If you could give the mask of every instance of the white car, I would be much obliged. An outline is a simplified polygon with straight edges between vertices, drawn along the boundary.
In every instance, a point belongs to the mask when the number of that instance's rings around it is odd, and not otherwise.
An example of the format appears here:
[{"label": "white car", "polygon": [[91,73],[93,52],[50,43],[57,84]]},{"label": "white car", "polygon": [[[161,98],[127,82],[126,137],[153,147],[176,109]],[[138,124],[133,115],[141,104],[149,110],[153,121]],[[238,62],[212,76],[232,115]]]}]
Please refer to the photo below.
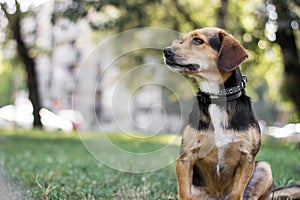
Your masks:
[{"label": "white car", "polygon": [[[83,124],[84,120],[82,115],[79,111],[71,110],[60,110],[57,114],[45,108],[42,108],[39,113],[41,117],[41,121],[44,129],[53,131],[56,130],[61,130],[65,132],[70,132],[74,129],[80,128]],[[8,105],[0,108],[0,127],[11,127],[16,126],[30,129],[33,125],[33,108],[31,102],[27,99],[24,99],[17,101],[16,105]]]}]

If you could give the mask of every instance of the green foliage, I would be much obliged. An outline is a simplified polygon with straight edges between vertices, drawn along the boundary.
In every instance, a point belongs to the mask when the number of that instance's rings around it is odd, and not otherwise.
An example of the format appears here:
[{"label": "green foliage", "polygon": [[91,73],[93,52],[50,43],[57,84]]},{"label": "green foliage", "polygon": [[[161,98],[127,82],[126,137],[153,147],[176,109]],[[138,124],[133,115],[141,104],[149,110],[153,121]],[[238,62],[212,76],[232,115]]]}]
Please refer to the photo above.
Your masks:
[{"label": "green foliage", "polygon": [[[298,121],[299,119],[294,111],[292,100],[282,97],[286,96],[283,91],[287,91],[287,88],[282,87],[284,79],[284,70],[282,54],[278,45],[274,42],[269,41],[267,38],[266,23],[268,19],[265,0],[232,0],[228,2],[228,7],[226,15],[226,25],[225,29],[244,45],[250,54],[248,61],[242,64],[242,71],[248,75],[249,79],[247,90],[253,100],[255,109],[259,118],[265,120],[270,124],[279,123],[285,123],[288,121]],[[71,0],[67,1],[54,1],[55,8],[52,17],[52,23],[54,24],[62,18],[67,18],[72,21],[75,22],[84,18],[89,21],[92,28],[102,37],[109,37],[113,33],[141,27],[160,27],[176,30],[184,34],[193,29],[209,26],[215,26],[218,19],[216,14],[221,5],[221,0],[203,1],[188,0],[184,1],[174,0],[150,0],[146,1],[138,0],[123,1],[117,0]],[[146,56],[150,54],[158,60],[162,61],[161,52],[151,52],[151,50],[146,50],[143,52],[134,52],[128,57],[123,57],[116,61],[122,72],[141,64],[145,63]],[[288,1],[289,7],[294,14],[295,20],[299,14],[299,3],[296,1]],[[300,31],[295,31],[298,47],[300,42]],[[168,100],[173,99],[172,95],[164,98]],[[129,87],[135,82],[130,82],[126,85]],[[149,76],[154,74],[156,72],[150,72]],[[90,15],[96,17],[91,19]],[[7,102],[7,99],[0,101]]]},{"label": "green foliage", "polygon": [[11,102],[13,88],[12,79],[12,67],[8,64],[10,63],[5,63],[1,62],[0,65],[0,106],[3,105],[10,104]]},{"label": "green foliage", "polygon": [[[284,98],[280,89],[282,85],[284,73],[283,61],[279,46],[267,39],[265,26],[268,19],[266,8],[266,2],[263,0],[233,0],[228,2],[228,7],[226,15],[226,30],[244,45],[249,52],[250,56],[247,62],[243,63],[242,68],[243,72],[249,75],[249,82],[247,90],[254,102],[255,109],[259,118],[265,120],[270,124],[279,123],[284,123],[295,120],[279,117],[284,113],[294,111],[291,102]],[[160,0],[144,1],[134,0],[121,2],[116,0],[98,1],[94,1],[72,0],[76,3],[64,12],[55,12],[53,16],[67,17],[75,21],[81,17],[88,15],[88,13],[98,13],[99,19],[95,21],[91,21],[91,27],[96,30],[109,30],[113,32],[118,32],[135,28],[153,26],[158,27],[169,28],[180,32],[185,33],[193,29],[209,26],[215,26],[218,19],[216,14],[222,2],[218,0],[208,1],[195,1],[191,0],[183,1]],[[149,51],[143,53],[140,53],[130,56],[130,60],[122,59],[117,62],[121,66],[121,70],[125,71],[144,62]],[[161,60],[161,54],[154,55],[158,60]],[[299,10],[296,4],[294,10],[295,13]],[[294,115],[289,115],[294,119]]]},{"label": "green foliage", "polygon": [[14,99],[15,92],[21,90],[25,90],[26,88],[26,84],[25,80],[26,78],[25,71],[20,65],[20,60],[17,58],[7,59],[2,61],[0,56],[0,106],[2,106],[13,103]]},{"label": "green foliage", "polygon": [[[148,173],[135,174],[122,172],[112,169],[103,165],[90,155],[81,142],[75,133],[67,134],[59,132],[46,132],[39,130],[26,131],[22,130],[0,130],[0,164],[4,178],[12,184],[12,188],[20,191],[23,199],[176,199],[176,189],[175,166],[174,164],[162,169]],[[285,144],[274,140],[268,139],[263,141],[262,147],[257,160],[264,160],[269,162],[272,167],[276,187],[298,183],[300,179],[299,166],[299,160],[300,152],[297,146],[293,144]],[[114,133],[107,135],[114,143],[128,150],[136,152],[149,151],[153,150],[153,145],[158,147],[175,136],[170,135],[163,135],[153,137],[149,140],[139,143],[130,137]],[[107,151],[113,159],[119,159],[119,155],[112,154],[109,148]],[[86,139],[90,138],[92,134],[86,133]],[[176,147],[179,152],[179,140]]]}]

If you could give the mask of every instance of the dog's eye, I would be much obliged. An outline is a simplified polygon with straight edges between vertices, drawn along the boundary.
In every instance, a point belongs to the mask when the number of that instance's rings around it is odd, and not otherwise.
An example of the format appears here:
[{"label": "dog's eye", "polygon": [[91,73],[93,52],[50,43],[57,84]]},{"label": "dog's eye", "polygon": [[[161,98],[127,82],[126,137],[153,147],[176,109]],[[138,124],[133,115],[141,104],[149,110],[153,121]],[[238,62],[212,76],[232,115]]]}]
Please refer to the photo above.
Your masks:
[{"label": "dog's eye", "polygon": [[196,45],[200,45],[204,43],[204,41],[202,39],[198,38],[193,38],[192,40],[192,44]]}]

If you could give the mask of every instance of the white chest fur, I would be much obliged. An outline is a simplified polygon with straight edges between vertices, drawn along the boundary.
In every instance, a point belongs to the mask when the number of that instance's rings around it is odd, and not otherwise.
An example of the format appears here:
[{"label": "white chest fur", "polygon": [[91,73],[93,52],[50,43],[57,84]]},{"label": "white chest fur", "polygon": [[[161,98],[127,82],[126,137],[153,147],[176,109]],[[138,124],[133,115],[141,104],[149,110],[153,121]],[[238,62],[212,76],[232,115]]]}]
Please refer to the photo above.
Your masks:
[{"label": "white chest fur", "polygon": [[227,145],[230,143],[234,142],[236,140],[235,135],[226,131],[226,127],[228,126],[228,115],[226,112],[226,110],[212,103],[209,107],[209,111],[211,119],[211,122],[214,128],[214,133],[215,145],[217,146],[218,150],[218,163],[216,167],[216,172],[219,178],[221,175],[221,168],[225,169],[224,168],[224,149],[225,151]]},{"label": "white chest fur", "polygon": [[218,148],[224,147],[226,145],[234,141],[235,140],[235,136],[233,134],[227,133],[226,132],[226,128],[228,125],[228,115],[226,112],[226,110],[214,104],[211,104],[209,107],[209,111],[211,119],[211,122],[214,128],[214,133],[215,143]]}]

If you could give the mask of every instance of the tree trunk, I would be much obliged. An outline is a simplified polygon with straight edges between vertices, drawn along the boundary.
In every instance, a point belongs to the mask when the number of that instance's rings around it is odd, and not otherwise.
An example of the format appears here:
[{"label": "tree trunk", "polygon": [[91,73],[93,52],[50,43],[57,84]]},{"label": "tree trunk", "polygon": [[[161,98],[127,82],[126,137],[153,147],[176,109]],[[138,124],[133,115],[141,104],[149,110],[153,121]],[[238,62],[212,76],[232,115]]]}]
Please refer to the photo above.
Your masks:
[{"label": "tree trunk", "polygon": [[16,2],[16,12],[13,14],[8,14],[3,5],[1,5],[4,12],[9,22],[9,27],[12,33],[12,38],[16,41],[17,47],[17,51],[25,66],[27,75],[27,85],[29,92],[29,98],[33,106],[33,113],[34,119],[33,126],[36,127],[41,127],[42,125],[40,118],[39,112],[41,108],[39,91],[35,68],[35,63],[34,59],[30,56],[29,51],[29,49],[27,48],[22,36],[21,31],[21,13],[19,4]]},{"label": "tree trunk", "polygon": [[228,6],[228,0],[221,0],[221,6],[218,8],[217,13],[217,27],[222,28],[226,28],[226,18]]},{"label": "tree trunk", "polygon": [[40,118],[39,112],[41,108],[40,102],[40,98],[37,80],[35,68],[35,63],[34,59],[30,57],[28,53],[28,49],[27,49],[20,33],[20,18],[18,14],[18,16],[15,25],[14,35],[17,43],[17,47],[19,54],[21,57],[25,65],[27,74],[27,85],[29,92],[29,98],[33,106],[33,111],[34,121],[33,123],[34,127],[40,127],[42,126]]},{"label": "tree trunk", "polygon": [[276,42],[280,45],[284,63],[285,75],[284,85],[284,89],[289,97],[295,105],[299,117],[300,115],[300,65],[297,46],[296,43],[296,38],[291,25],[290,25],[293,19],[292,14],[290,10],[286,1],[284,0],[274,0],[273,2],[276,7],[276,10],[278,14],[278,30],[276,34],[277,38],[276,37]]}]

